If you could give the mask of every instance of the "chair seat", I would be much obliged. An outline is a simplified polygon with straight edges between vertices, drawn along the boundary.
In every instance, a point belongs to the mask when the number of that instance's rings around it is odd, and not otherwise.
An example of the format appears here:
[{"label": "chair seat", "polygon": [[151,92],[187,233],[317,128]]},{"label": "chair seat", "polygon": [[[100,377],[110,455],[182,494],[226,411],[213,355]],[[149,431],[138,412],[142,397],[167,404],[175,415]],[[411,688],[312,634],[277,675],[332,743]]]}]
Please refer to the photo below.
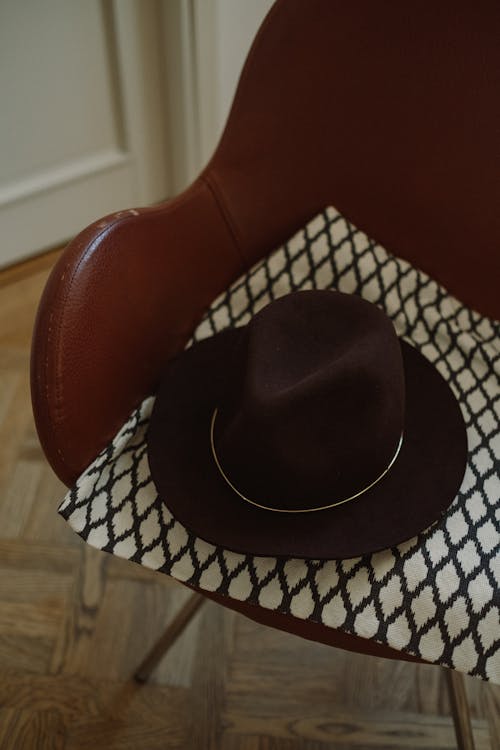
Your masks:
[{"label": "chair seat", "polygon": [[493,409],[498,400],[495,341],[499,333],[499,325],[465,307],[425,274],[392,256],[332,209],[328,209],[215,300],[194,334],[198,340],[231,325],[242,325],[272,298],[300,288],[333,288],[362,296],[383,307],[393,321],[398,334],[418,348],[448,381],[460,402],[468,432],[469,462],[460,491],[445,516],[422,534],[394,548],[363,557],[337,561],[265,558],[239,554],[213,545],[197,537],[170,514],[167,498],[159,498],[149,474],[145,436],[154,398],[147,398],[71,489],[60,507],[61,514],[89,544],[169,575],[260,622],[347,649],[437,663],[499,683],[500,665],[499,538],[495,515],[499,507],[500,483],[495,466],[494,442],[498,437],[498,422]]}]

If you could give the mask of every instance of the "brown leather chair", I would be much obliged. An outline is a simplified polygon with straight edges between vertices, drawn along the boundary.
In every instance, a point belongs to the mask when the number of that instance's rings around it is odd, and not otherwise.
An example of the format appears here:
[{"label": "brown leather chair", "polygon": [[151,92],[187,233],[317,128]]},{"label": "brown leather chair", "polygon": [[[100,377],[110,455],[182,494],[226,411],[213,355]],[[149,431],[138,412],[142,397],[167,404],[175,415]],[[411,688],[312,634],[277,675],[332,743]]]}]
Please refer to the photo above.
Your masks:
[{"label": "brown leather chair", "polygon": [[[41,443],[56,474],[69,486],[113,436],[135,405],[155,390],[163,365],[185,345],[209,302],[240,274],[283,242],[322,208],[331,204],[390,251],[426,271],[467,304],[492,317],[500,317],[497,249],[500,244],[499,124],[500,120],[500,5],[494,0],[456,0],[374,3],[369,0],[277,0],[258,33],[248,57],[222,139],[211,161],[192,185],[177,198],[156,207],[113,214],[92,224],[72,241],[53,270],[42,297],[34,333],[32,356],[32,402]],[[411,658],[369,640],[234,601],[229,606],[260,622],[341,648],[398,659]],[[143,679],[199,604],[192,600],[139,671]],[[473,747],[468,715],[456,710],[455,718],[460,747]],[[447,670],[453,705],[464,698],[460,674]],[[229,600],[210,595],[226,607]]]}]

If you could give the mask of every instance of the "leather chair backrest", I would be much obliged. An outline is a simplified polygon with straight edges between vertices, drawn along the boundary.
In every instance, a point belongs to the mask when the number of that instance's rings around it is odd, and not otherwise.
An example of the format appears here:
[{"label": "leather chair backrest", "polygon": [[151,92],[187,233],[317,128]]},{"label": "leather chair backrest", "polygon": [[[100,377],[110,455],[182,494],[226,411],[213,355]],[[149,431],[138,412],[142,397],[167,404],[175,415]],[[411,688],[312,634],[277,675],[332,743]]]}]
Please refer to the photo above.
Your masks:
[{"label": "leather chair backrest", "polygon": [[260,29],[247,60],[223,137],[212,159],[198,180],[183,195],[163,206],[117,213],[90,226],[72,242],[52,273],[42,299],[34,334],[32,360],[32,395],[38,431],[49,461],[63,481],[71,483],[113,435],[133,407],[156,386],[165,362],[183,346],[205,307],[233,278],[276,247],[318,211],[330,203],[396,255],[404,257],[443,283],[453,294],[485,314],[500,318],[498,249],[500,244],[500,5],[494,0],[455,0],[375,3],[370,0],[278,0]]},{"label": "leather chair backrest", "polygon": [[256,40],[245,67],[224,136],[208,171],[245,254],[255,260],[321,206],[331,203],[390,251],[404,257],[447,285],[461,300],[492,315],[499,313],[500,199],[500,4],[494,0],[455,0],[375,3],[368,0],[286,0],[276,3]]}]

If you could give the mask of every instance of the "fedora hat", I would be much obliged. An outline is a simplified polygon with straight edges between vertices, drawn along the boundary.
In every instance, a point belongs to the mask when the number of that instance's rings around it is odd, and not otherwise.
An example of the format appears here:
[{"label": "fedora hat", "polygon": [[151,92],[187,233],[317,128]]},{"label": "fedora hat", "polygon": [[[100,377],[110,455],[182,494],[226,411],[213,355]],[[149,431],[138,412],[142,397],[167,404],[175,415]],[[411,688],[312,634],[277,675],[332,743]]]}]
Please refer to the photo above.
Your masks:
[{"label": "fedora hat", "polygon": [[162,376],[148,430],[147,445],[150,470],[159,495],[179,522],[206,540],[237,552],[257,555],[336,559],[358,556],[390,547],[413,537],[436,521],[453,501],[463,478],[467,456],[466,433],[461,411],[451,389],[432,364],[415,349],[397,336],[390,319],[375,305],[355,295],[317,290],[294,292],[270,303],[242,327],[226,330],[191,347],[169,363]]}]

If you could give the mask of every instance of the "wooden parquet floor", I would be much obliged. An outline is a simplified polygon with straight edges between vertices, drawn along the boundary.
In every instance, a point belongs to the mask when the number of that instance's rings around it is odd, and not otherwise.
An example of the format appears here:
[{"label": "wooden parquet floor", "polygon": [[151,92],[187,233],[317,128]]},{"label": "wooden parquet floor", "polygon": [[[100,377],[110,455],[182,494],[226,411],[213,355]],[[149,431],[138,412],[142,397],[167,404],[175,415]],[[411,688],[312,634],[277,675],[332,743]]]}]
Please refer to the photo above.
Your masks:
[{"label": "wooden parquet floor", "polygon": [[[0,274],[0,749],[5,750],[57,749],[158,750],[209,748],[213,750],[305,750],[389,748],[451,748],[456,746],[441,669],[348,654],[259,626],[210,602],[203,606],[147,684],[141,687],[132,682],[129,675],[189,594],[170,579],[91,549],[72,533],[55,511],[64,489],[44,460],[33,423],[29,395],[29,354],[31,330],[38,299],[56,254],[51,254]],[[500,690],[468,677],[466,685],[473,716],[477,749],[500,749]]]}]

